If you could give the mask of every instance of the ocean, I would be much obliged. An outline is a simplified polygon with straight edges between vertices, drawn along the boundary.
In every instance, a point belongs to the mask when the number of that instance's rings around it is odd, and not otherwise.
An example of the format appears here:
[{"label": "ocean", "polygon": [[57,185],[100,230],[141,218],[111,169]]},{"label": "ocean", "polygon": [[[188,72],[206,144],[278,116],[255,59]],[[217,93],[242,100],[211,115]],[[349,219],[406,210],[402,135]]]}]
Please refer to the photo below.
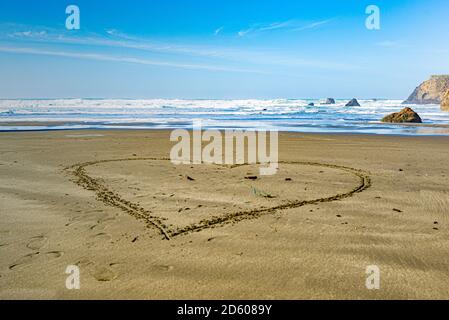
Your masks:
[{"label": "ocean", "polygon": [[[309,99],[238,100],[187,100],[165,99],[137,100],[119,99],[57,99],[53,100],[0,100],[0,131],[52,130],[73,129],[158,129],[191,128],[193,121],[201,119],[203,128],[228,129],[275,129],[281,131],[323,133],[352,133],[414,135],[449,135],[449,112],[442,112],[439,105],[410,105],[423,119],[424,125],[398,125],[381,123],[380,120],[383,116],[403,109],[402,100],[359,100],[361,107],[344,107],[349,99],[339,100],[333,105],[321,104],[325,100]],[[33,122],[33,125],[25,125],[24,122]],[[316,106],[307,106],[312,102]]]}]

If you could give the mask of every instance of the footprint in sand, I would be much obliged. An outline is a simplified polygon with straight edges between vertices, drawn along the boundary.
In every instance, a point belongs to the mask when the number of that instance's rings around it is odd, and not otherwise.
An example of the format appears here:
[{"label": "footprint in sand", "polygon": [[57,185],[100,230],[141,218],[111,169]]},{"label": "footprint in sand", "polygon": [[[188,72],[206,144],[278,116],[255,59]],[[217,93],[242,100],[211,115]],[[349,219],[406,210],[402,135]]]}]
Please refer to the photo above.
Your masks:
[{"label": "footprint in sand", "polygon": [[77,215],[79,216],[75,216],[69,219],[69,220],[71,223],[76,222],[82,221],[86,219],[86,215]]},{"label": "footprint in sand", "polygon": [[153,264],[152,269],[158,270],[157,271],[169,272],[173,270],[174,270],[174,266],[170,265],[154,265]]},{"label": "footprint in sand", "polygon": [[82,258],[77,262],[74,264],[81,268],[86,268],[93,265],[95,263],[90,260],[86,258]]},{"label": "footprint in sand", "polygon": [[116,218],[115,217],[111,217],[107,216],[97,220],[96,223],[90,226],[89,229],[92,230],[102,231],[105,230],[110,223],[116,220]]},{"label": "footprint in sand", "polygon": [[111,262],[113,263],[109,263],[109,265],[110,267],[119,266],[123,264],[124,263],[118,262]]},{"label": "footprint in sand", "polygon": [[51,260],[59,258],[65,253],[61,251],[51,251],[42,253],[38,251],[38,252],[31,253],[26,255],[22,257],[17,260],[11,265],[9,267],[10,270],[13,270],[19,267],[24,266],[29,264],[35,260],[39,260],[41,261],[42,259],[47,260]]},{"label": "footprint in sand", "polygon": [[105,226],[99,223],[97,224],[95,224],[89,227],[90,230],[103,231],[105,228]]},{"label": "footprint in sand", "polygon": [[26,255],[22,257],[17,260],[11,265],[9,267],[10,270],[16,269],[18,267],[29,264],[30,263],[37,257],[39,256],[40,252],[34,252],[36,253],[31,253]]},{"label": "footprint in sand", "polygon": [[45,253],[45,256],[50,259],[56,259],[61,257],[62,255],[63,257],[64,252],[60,251],[50,251]]},{"label": "footprint in sand", "polygon": [[71,227],[76,226],[86,221],[83,220],[86,220],[86,216],[85,216],[79,215],[81,216],[77,216],[71,217],[68,222],[68,223],[65,224],[66,227]]},{"label": "footprint in sand", "polygon": [[109,234],[104,232],[99,232],[101,233],[98,233],[89,237],[90,241],[86,242],[85,244],[87,248],[91,248],[97,244],[98,243],[106,241],[110,241],[112,238],[113,237]]},{"label": "footprint in sand", "polygon": [[121,264],[121,263],[117,262],[109,263],[108,266],[98,266],[91,260],[85,257],[79,259],[79,261],[75,263],[80,269],[88,270],[89,274],[93,276],[97,281],[104,282],[111,281],[117,278],[119,275],[113,268]]},{"label": "footprint in sand", "polygon": [[220,240],[225,239],[230,237],[227,235],[220,235],[218,236],[214,236],[207,239],[207,242],[216,241],[216,240]]},{"label": "footprint in sand", "polygon": [[97,267],[99,268],[95,268],[92,275],[98,281],[104,282],[111,281],[117,278],[119,276],[118,275],[115,271],[110,268],[106,267]]},{"label": "footprint in sand", "polygon": [[112,238],[112,236],[111,235],[107,233],[102,232],[97,234],[93,235],[95,236],[90,237],[95,240],[111,240]]},{"label": "footprint in sand", "polygon": [[37,236],[32,238],[31,238],[26,247],[33,250],[36,250],[40,249],[46,245],[47,245],[49,239],[44,236]]}]

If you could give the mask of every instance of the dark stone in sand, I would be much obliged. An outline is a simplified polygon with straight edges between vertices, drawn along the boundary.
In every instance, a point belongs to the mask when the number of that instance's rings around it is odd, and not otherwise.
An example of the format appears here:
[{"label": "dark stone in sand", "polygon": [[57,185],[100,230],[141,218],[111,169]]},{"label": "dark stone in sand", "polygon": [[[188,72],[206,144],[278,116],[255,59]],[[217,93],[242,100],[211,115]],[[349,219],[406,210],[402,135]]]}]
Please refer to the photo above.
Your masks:
[{"label": "dark stone in sand", "polygon": [[351,99],[345,106],[360,106],[360,105],[357,100],[358,99],[353,98],[355,99]]},{"label": "dark stone in sand", "polygon": [[403,109],[399,112],[391,114],[385,117],[381,120],[382,122],[395,123],[422,123],[422,120],[418,114],[410,108],[409,109],[408,107]]},{"label": "dark stone in sand", "polygon": [[259,178],[256,176],[248,176],[246,177],[245,178],[245,179],[252,180],[256,180]]}]

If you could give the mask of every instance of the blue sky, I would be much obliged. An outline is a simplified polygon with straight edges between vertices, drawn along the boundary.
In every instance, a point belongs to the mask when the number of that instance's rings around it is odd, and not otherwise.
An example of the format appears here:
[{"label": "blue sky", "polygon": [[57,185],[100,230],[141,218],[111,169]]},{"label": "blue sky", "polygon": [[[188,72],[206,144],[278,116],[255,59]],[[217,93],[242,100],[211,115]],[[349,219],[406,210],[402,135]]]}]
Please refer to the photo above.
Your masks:
[{"label": "blue sky", "polygon": [[[203,98],[226,99],[249,98],[322,98],[326,97],[347,98],[405,98],[417,84],[432,74],[449,73],[449,1],[445,0],[373,0],[307,1],[197,0],[111,1],[89,0],[57,1],[1,0],[0,5],[0,98]],[[368,30],[365,26],[365,8],[373,3],[381,9],[380,30]],[[66,7],[72,4],[78,5],[81,15],[81,30],[65,29]]]}]

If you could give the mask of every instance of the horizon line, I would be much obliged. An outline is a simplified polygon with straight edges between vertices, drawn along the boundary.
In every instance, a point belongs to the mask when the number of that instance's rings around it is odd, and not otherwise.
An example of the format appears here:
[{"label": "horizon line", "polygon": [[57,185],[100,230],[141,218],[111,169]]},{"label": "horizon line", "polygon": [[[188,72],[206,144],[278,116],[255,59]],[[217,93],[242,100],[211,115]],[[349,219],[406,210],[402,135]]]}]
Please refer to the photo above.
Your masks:
[{"label": "horizon line", "polygon": [[323,99],[332,98],[336,100],[349,100],[353,99],[362,100],[406,100],[406,98],[398,98],[376,97],[367,98],[363,97],[358,98],[354,97],[345,97],[341,98],[329,97],[323,97],[318,98],[314,97],[305,97],[287,98],[283,97],[261,98],[183,98],[179,97],[175,98],[160,97],[154,98],[147,98],[113,97],[51,97],[39,98],[35,97],[31,98],[4,98],[0,97],[0,101],[11,100],[75,100],[79,99],[90,100],[218,100],[282,100],[319,100]]}]

